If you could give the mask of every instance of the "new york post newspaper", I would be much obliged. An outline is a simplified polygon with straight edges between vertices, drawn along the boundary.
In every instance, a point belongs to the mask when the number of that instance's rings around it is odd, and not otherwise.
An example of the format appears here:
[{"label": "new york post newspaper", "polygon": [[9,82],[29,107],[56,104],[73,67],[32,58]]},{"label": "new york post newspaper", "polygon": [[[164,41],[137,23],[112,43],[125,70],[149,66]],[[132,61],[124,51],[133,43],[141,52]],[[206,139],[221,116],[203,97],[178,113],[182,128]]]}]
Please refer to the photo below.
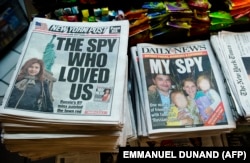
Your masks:
[{"label": "new york post newspaper", "polygon": [[[68,121],[82,123],[88,122],[119,125],[123,120],[123,103],[119,102],[125,99],[121,95],[126,81],[127,53],[129,24],[127,20],[116,21],[112,22],[67,22],[43,18],[34,18],[27,34],[23,50],[14,73],[10,86],[6,94],[1,110],[2,115],[8,115],[24,117],[45,119],[48,121],[52,121],[56,119],[63,122]],[[25,74],[33,65],[34,69],[37,65],[40,70],[37,75]],[[34,85],[36,89],[33,91],[29,84]],[[40,105],[34,102],[40,100]],[[43,92],[39,97],[38,93]]]}]

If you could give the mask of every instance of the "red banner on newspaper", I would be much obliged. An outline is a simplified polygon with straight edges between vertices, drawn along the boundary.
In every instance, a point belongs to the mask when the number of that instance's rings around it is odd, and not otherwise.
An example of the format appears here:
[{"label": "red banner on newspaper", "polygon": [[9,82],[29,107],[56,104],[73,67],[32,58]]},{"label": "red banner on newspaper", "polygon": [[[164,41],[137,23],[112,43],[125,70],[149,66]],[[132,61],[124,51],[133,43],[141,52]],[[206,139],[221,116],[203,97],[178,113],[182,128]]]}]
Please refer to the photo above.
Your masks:
[{"label": "red banner on newspaper", "polygon": [[216,109],[214,111],[205,123],[204,125],[206,126],[210,126],[214,125],[220,120],[223,118],[223,114],[225,111],[224,112],[224,107],[222,102],[220,102]]}]

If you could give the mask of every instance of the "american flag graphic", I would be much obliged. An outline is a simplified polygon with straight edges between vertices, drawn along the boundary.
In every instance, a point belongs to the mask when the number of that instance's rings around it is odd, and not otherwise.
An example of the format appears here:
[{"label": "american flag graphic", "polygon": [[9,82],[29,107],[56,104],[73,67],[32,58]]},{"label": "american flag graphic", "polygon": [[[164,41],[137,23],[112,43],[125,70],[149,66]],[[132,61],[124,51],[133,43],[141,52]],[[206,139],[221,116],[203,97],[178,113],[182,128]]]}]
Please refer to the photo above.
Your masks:
[{"label": "american flag graphic", "polygon": [[47,25],[48,24],[44,23],[36,22],[35,27],[35,29],[46,30],[48,30]]}]

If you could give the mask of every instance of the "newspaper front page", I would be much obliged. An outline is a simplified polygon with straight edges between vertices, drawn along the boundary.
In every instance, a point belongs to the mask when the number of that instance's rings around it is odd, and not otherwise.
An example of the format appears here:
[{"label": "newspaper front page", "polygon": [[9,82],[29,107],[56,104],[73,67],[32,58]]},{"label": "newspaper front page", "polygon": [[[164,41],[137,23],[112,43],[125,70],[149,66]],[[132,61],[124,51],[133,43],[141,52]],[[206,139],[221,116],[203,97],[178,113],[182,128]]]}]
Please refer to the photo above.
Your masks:
[{"label": "newspaper front page", "polygon": [[231,73],[229,70],[228,66],[227,66],[225,58],[223,54],[223,49],[221,45],[221,42],[218,35],[216,34],[214,34],[210,36],[210,42],[215,53],[221,68],[225,79],[225,83],[227,95],[228,95],[229,103],[233,113],[233,115],[236,121],[242,117],[244,117],[244,110],[242,109],[237,91],[232,80]]},{"label": "newspaper front page", "polygon": [[[57,119],[59,121],[85,122],[112,123],[116,124],[121,122],[123,111],[123,103],[119,102],[123,100],[124,86],[127,82],[126,76],[129,21],[125,20],[109,22],[67,22],[41,18],[34,18],[29,28],[22,53],[17,65],[9,88],[6,94],[0,110],[1,115],[9,115],[52,120]],[[39,104],[28,105],[37,100]],[[32,77],[31,73],[37,73],[39,70],[38,75]],[[42,71],[45,80],[42,79]],[[42,106],[46,104],[46,108]],[[30,88],[35,87],[35,89]]]},{"label": "newspaper front page", "polygon": [[[213,46],[219,46],[221,50],[219,51],[221,52],[218,56],[222,63],[223,61],[222,66],[228,71],[227,75],[227,79],[231,87],[232,91],[232,93],[236,96],[236,100],[235,102],[240,105],[242,110],[238,110],[239,114],[249,119],[250,113],[250,100],[249,96],[250,92],[250,69],[249,65],[250,59],[250,52],[249,54],[250,46],[250,32],[234,32],[222,31],[218,34],[217,39],[218,44],[213,44]],[[214,39],[210,40],[212,41],[212,42],[217,40]]]},{"label": "newspaper front page", "polygon": [[235,128],[235,123],[232,117],[232,113],[230,109],[226,95],[221,72],[214,57],[210,44],[208,40],[191,42],[184,43],[163,45],[149,44],[145,43],[137,44],[142,80],[142,85],[144,93],[146,118],[148,131],[149,135],[164,133],[172,133],[196,131],[219,130],[231,129]]}]

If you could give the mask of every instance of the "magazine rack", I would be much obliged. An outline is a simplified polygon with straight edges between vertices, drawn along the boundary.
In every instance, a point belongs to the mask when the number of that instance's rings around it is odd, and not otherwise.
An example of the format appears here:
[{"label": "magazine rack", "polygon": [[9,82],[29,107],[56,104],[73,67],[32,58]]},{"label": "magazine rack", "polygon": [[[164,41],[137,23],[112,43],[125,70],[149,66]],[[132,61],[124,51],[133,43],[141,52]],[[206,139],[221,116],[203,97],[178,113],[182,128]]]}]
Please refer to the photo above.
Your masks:
[{"label": "magazine rack", "polygon": [[[52,0],[48,6],[47,1],[41,0],[32,0],[34,6],[38,11],[38,17],[48,16],[53,19],[59,19],[55,13],[62,12],[73,7],[77,6],[79,12],[76,14],[72,14],[77,16],[78,20],[76,21],[83,21],[83,10],[88,10],[88,15],[94,15],[93,9],[100,8],[105,8],[109,11],[116,10],[121,10],[124,12],[131,11],[135,9],[141,9],[143,4],[146,2],[162,2],[164,1],[154,0],[150,1],[142,0],[138,0],[134,1],[130,0],[122,0],[118,1],[114,0]],[[198,40],[205,39],[209,38],[211,32],[216,32],[219,30],[212,30],[214,31],[209,30],[199,31],[202,27],[202,22],[197,22],[194,26],[198,25],[193,30],[193,34],[189,35],[187,30],[182,28],[172,28],[163,34],[158,35],[152,39],[148,40],[148,42],[161,43],[173,43],[194,40]],[[231,31],[245,31],[249,30],[250,25],[250,21],[243,22],[239,21],[235,21],[232,25],[225,27],[219,28]],[[216,0],[209,0],[211,5],[210,12],[217,11],[229,11],[229,7],[225,4],[223,0],[220,1]],[[140,42],[140,40],[135,40],[134,36],[131,40],[134,41],[130,45]],[[145,36],[150,34],[146,33],[142,33],[139,37]],[[161,34],[162,29],[156,32]]]},{"label": "magazine rack", "polygon": [[10,47],[12,47],[15,42],[27,31],[29,24],[28,20],[18,1],[16,0],[2,0],[0,3],[0,50],[0,54],[1,52],[0,59],[5,54]]}]

